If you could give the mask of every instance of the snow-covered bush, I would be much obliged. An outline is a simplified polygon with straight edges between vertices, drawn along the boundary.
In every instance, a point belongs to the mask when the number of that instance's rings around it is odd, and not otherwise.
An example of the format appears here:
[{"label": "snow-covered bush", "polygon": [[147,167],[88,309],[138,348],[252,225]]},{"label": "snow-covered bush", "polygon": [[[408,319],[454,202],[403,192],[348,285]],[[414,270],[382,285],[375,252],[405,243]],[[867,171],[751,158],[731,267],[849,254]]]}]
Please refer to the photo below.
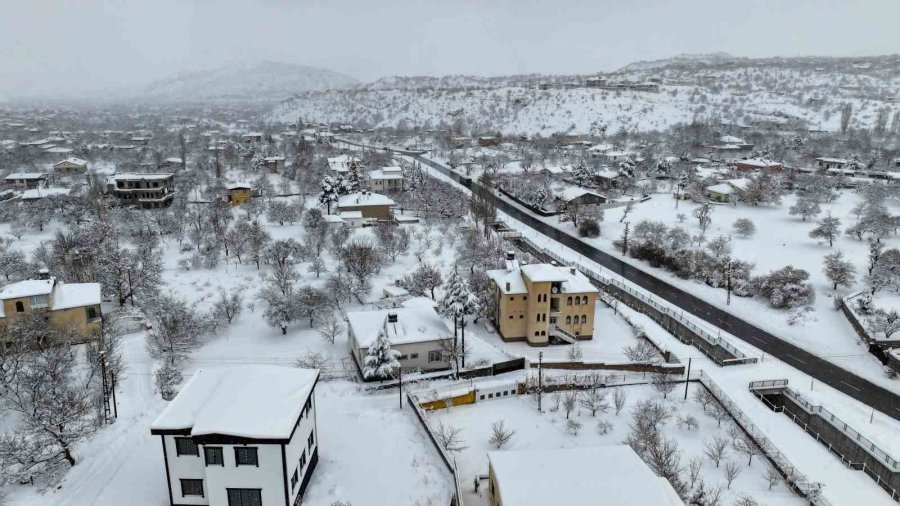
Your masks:
[{"label": "snow-covered bush", "polygon": [[811,304],[815,298],[815,293],[812,287],[807,281],[810,273],[802,269],[797,269],[791,266],[787,266],[783,268],[753,279],[753,286],[755,293],[766,299],[773,308],[795,308]]}]

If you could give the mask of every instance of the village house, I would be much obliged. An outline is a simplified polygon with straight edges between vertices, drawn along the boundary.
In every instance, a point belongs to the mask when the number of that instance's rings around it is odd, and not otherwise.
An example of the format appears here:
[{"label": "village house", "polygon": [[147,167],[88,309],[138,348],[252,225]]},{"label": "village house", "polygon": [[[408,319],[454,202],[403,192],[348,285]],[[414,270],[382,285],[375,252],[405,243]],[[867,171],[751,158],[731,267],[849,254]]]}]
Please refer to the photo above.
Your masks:
[{"label": "village house", "polygon": [[595,172],[593,178],[597,185],[603,188],[613,188],[618,186],[620,177],[624,177],[621,174],[606,167]]},{"label": "village house", "polygon": [[36,188],[23,191],[20,196],[20,200],[24,203],[32,203],[49,198],[63,198],[67,197],[71,194],[71,190],[67,188],[48,187],[46,188]]},{"label": "village house", "polygon": [[49,174],[42,172],[29,172],[27,173],[21,172],[19,173],[12,173],[4,178],[4,182],[5,186],[20,189],[29,189],[46,187],[48,183]]},{"label": "village house", "polygon": [[555,195],[556,207],[558,211],[565,211],[568,206],[586,206],[603,204],[607,202],[607,197],[582,188],[574,187],[567,187]]},{"label": "village house", "polygon": [[816,159],[817,164],[819,169],[824,171],[830,169],[842,169],[848,164],[848,160],[844,159],[824,157],[821,157]]},{"label": "village house", "polygon": [[477,144],[482,147],[487,147],[499,145],[501,143],[502,139],[498,137],[494,136],[482,136],[477,138]]},{"label": "village house", "polygon": [[769,160],[759,159],[748,159],[746,160],[739,160],[736,164],[736,170],[743,172],[759,171],[772,172],[779,172],[783,170],[783,164]]},{"label": "village house", "polygon": [[339,174],[343,173],[344,174],[348,173],[350,169],[355,167],[358,170],[362,168],[361,161],[357,158],[346,154],[335,157],[327,158],[327,162],[331,171]]},{"label": "village house", "polygon": [[245,202],[249,201],[252,197],[252,187],[247,184],[237,184],[226,187],[226,195],[228,203],[233,207],[240,205]]},{"label": "village house", "polygon": [[339,213],[347,211],[360,211],[363,217],[373,221],[388,221],[392,220],[392,210],[395,205],[394,201],[388,197],[383,195],[366,191],[362,191],[356,193],[345,195],[339,198],[337,208]]},{"label": "village house", "polygon": [[251,133],[243,134],[241,137],[242,142],[246,144],[254,144],[263,142],[264,134],[259,132],[249,132]]},{"label": "village house", "polygon": [[495,294],[495,313],[491,315],[502,339],[506,341],[524,341],[533,346],[547,346],[551,337],[570,343],[593,339],[595,307],[598,291],[586,276],[573,267],[565,267],[549,264],[533,264],[520,266],[513,252],[507,252],[505,269],[491,270],[486,273],[492,283]]},{"label": "village house", "polygon": [[368,188],[373,191],[384,192],[402,192],[404,189],[404,180],[402,168],[395,166],[384,167],[370,171],[367,176],[368,182]]},{"label": "village house", "polygon": [[315,391],[319,376],[319,370],[267,365],[198,370],[151,425],[151,435],[160,436],[170,505],[254,506],[299,505],[319,459]]},{"label": "village house", "polygon": [[590,77],[585,80],[585,86],[589,88],[604,88],[607,83],[606,77],[596,76],[594,77]]},{"label": "village house", "polygon": [[605,143],[602,143],[591,146],[587,151],[588,155],[593,158],[599,158],[605,156],[605,153],[614,149],[614,147],[610,144]]},{"label": "village house", "polygon": [[405,302],[403,307],[376,311],[355,311],[347,312],[348,330],[348,339],[351,354],[362,372],[369,347],[373,344],[380,334],[384,334],[390,344],[392,349],[400,353],[398,360],[404,370],[420,370],[424,371],[448,369],[452,364],[444,351],[454,338],[453,332],[435,310],[431,298],[414,298]]},{"label": "village house", "polygon": [[156,167],[160,170],[169,170],[174,171],[182,168],[183,164],[183,160],[179,157],[169,157],[164,160]]},{"label": "village house", "polygon": [[70,157],[53,165],[53,168],[56,173],[67,174],[82,174],[88,171],[88,162],[78,158]]},{"label": "village house", "polygon": [[333,142],[335,138],[334,132],[326,131],[318,131],[315,135],[315,141],[319,143],[325,144],[329,144]]},{"label": "village house", "polygon": [[285,162],[285,157],[281,156],[270,156],[264,158],[263,163],[265,168],[271,172],[276,173],[280,171],[284,168]]},{"label": "village house", "polygon": [[72,326],[82,337],[89,337],[101,329],[101,285],[97,283],[62,283],[54,278],[25,280],[9,284],[0,289],[0,324],[5,323],[10,317],[25,316],[34,312],[45,312],[49,314],[49,321],[55,325]]},{"label": "village house", "polygon": [[637,156],[634,152],[626,150],[610,150],[603,153],[602,157],[608,162],[616,162],[623,161],[627,159],[633,159]]},{"label": "village house", "polygon": [[118,198],[126,205],[134,205],[142,209],[163,208],[171,205],[175,193],[173,188],[174,174],[170,173],[120,173],[109,177],[107,181],[107,190]]},{"label": "village house", "polygon": [[613,446],[561,449],[505,451],[488,452],[489,501],[491,506],[531,506],[561,504],[568,506],[595,506],[599,505],[632,506],[684,506],[683,501],[665,478],[656,475],[644,461],[627,445],[611,445]]},{"label": "village house", "polygon": [[751,181],[749,178],[737,178],[735,179],[725,179],[714,185],[708,186],[704,188],[704,195],[708,198],[716,202],[724,203],[739,199],[747,189]]}]

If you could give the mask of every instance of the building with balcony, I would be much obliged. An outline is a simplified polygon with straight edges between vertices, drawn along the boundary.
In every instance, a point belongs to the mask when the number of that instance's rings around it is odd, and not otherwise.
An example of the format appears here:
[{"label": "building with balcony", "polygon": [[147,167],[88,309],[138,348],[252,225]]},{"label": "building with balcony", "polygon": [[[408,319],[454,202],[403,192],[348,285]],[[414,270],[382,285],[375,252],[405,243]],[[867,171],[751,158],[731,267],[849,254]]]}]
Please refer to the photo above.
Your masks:
[{"label": "building with balcony", "polygon": [[119,198],[123,205],[132,205],[144,209],[162,208],[170,206],[174,198],[174,173],[119,173],[109,177],[107,184],[108,192]]}]

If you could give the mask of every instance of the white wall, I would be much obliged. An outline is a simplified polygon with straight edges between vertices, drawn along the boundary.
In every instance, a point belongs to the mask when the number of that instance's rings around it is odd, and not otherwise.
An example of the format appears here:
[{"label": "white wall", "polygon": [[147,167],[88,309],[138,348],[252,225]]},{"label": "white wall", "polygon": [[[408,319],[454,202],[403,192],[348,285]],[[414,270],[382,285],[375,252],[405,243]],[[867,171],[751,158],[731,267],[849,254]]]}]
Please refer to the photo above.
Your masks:
[{"label": "white wall", "polygon": [[[202,447],[199,448],[199,456],[187,455],[177,456],[175,441],[177,436],[166,435],[162,436],[166,446],[166,454],[168,461],[172,499],[175,504],[191,504],[203,505],[210,504],[208,480],[206,480],[205,461]],[[180,479],[204,479],[204,493],[205,497],[191,496],[186,497],[182,496]]]},{"label": "white wall", "polygon": [[[219,446],[223,447],[224,466],[210,466],[205,468],[207,479],[209,504],[224,506],[228,504],[226,488],[256,488],[261,489],[262,504],[266,506],[273,505],[283,505],[285,500],[284,491],[284,477],[281,451],[281,444],[215,445],[208,446]],[[236,466],[234,450],[236,446],[257,448],[259,466]]]},{"label": "white wall", "polygon": [[[441,360],[436,362],[429,362],[428,357],[430,351],[442,351],[441,340],[393,345],[392,349],[407,357],[406,359],[400,360],[401,365],[404,369],[411,368],[419,368],[424,371],[446,369],[451,367],[451,363],[445,360]],[[368,348],[354,348],[354,350],[361,369],[365,368],[365,359],[368,353]],[[350,340],[351,347],[356,347],[355,339]],[[419,354],[417,358],[408,358],[415,353]]]},{"label": "white wall", "polygon": [[[309,472],[312,452],[318,447],[318,435],[315,425],[316,407],[315,394],[313,391],[312,396],[312,406],[308,414],[302,417],[297,428],[295,429],[293,437],[285,449],[288,486],[291,504],[292,504],[298,493],[305,474]],[[300,457],[304,451],[307,459],[304,466],[298,470],[298,481],[296,486],[292,488],[290,483],[290,479],[295,469],[298,469]],[[311,432],[314,435],[312,448],[308,446],[308,438]]]}]

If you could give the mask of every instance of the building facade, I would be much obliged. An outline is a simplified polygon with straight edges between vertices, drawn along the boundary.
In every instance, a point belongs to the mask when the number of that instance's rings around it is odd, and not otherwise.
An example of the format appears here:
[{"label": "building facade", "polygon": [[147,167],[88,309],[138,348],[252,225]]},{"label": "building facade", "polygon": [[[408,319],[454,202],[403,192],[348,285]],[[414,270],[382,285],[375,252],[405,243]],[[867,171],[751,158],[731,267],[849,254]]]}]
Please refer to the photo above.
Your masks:
[{"label": "building facade", "polygon": [[99,283],[61,283],[54,278],[26,280],[6,285],[0,291],[0,326],[10,319],[35,313],[46,313],[51,323],[58,326],[73,327],[83,338],[88,338],[100,331],[102,318],[101,303],[101,287]]},{"label": "building facade", "polygon": [[191,505],[242,506],[299,505],[318,461],[319,444],[316,423],[315,387],[320,374],[317,370],[258,365],[214,370],[198,370],[151,426],[151,435],[160,436],[171,506]]},{"label": "building facade", "polygon": [[593,339],[595,311],[598,291],[585,276],[573,267],[563,267],[550,264],[535,264],[520,266],[511,252],[507,254],[506,268],[486,272],[495,290],[495,307],[493,319],[503,341],[524,341],[533,346],[547,346],[551,337],[568,342]]},{"label": "building facade", "polygon": [[143,209],[163,208],[171,205],[174,198],[174,173],[122,173],[111,176],[108,181],[108,191],[118,198],[125,205],[133,205]]}]

